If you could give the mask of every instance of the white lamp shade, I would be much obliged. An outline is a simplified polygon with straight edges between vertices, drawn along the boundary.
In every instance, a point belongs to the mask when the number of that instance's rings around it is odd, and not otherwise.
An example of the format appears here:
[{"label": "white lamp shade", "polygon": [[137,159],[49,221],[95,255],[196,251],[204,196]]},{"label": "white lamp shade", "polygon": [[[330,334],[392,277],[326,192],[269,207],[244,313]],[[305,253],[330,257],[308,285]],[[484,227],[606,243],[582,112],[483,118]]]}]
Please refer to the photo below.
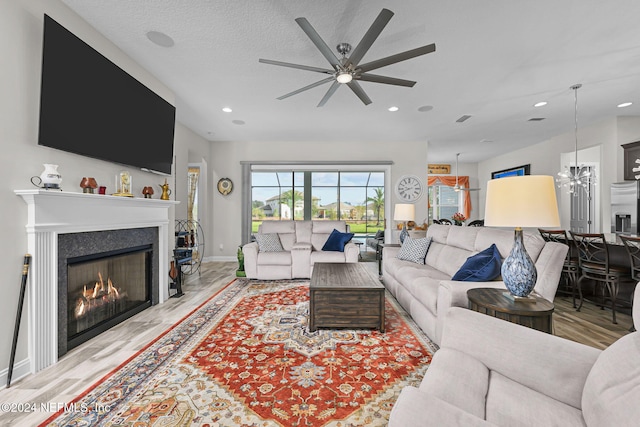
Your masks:
[{"label": "white lamp shade", "polygon": [[394,210],[394,221],[413,221],[415,218],[415,205],[411,204],[396,204]]},{"label": "white lamp shade", "polygon": [[560,225],[554,181],[553,177],[549,176],[526,175],[522,176],[493,179],[487,183],[485,210],[485,226],[510,227],[559,227]]}]

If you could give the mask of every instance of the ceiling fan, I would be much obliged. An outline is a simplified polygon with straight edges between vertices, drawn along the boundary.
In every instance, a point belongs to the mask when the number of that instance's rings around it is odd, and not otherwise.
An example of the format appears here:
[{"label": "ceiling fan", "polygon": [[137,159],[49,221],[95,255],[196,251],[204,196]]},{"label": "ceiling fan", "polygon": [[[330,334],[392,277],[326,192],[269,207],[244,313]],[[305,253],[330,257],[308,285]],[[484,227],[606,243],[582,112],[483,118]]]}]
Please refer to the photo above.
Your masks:
[{"label": "ceiling fan", "polygon": [[[337,57],[311,25],[306,18],[300,18],[294,19],[332,66],[329,68],[322,68],[265,59],[258,59],[262,63],[300,69],[330,75],[324,79],[276,98],[281,100],[326,83],[332,83],[328,90],[317,106],[322,107],[335,92],[341,84],[346,84],[366,106],[372,102],[357,80],[363,81],[409,87],[413,87],[417,82],[408,80],[367,73],[370,71],[426,54],[434,52],[436,48],[435,44],[430,44],[363,64],[359,63],[390,20],[394,13],[387,9],[383,9],[377,17],[358,45],[351,51],[352,46],[347,43],[339,43],[336,48],[341,57]],[[346,55],[352,52],[350,56]]]},{"label": "ceiling fan", "polygon": [[479,188],[464,188],[459,186],[459,181],[458,183],[459,178],[458,171],[458,160],[460,153],[456,153],[456,182],[454,188],[453,186],[453,190],[457,192],[462,191],[478,191],[481,189]]}]

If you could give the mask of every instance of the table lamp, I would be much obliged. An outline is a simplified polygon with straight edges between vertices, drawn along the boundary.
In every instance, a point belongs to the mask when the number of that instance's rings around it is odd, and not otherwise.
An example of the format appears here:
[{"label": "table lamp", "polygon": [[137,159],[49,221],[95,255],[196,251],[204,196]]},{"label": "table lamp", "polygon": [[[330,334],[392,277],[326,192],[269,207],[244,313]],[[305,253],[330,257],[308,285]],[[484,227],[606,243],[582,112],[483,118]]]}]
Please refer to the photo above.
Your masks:
[{"label": "table lamp", "polygon": [[487,187],[485,209],[485,226],[504,227],[515,227],[514,245],[509,255],[504,261],[501,268],[502,280],[512,296],[525,298],[532,292],[537,280],[537,273],[535,265],[526,251],[523,241],[523,227],[556,228],[560,226],[554,182],[553,176],[526,175],[489,180]]},{"label": "table lamp", "polygon": [[415,220],[415,205],[411,204],[396,204],[394,208],[394,221],[403,221],[403,228],[401,232],[399,237],[402,244],[408,234],[406,222]]}]

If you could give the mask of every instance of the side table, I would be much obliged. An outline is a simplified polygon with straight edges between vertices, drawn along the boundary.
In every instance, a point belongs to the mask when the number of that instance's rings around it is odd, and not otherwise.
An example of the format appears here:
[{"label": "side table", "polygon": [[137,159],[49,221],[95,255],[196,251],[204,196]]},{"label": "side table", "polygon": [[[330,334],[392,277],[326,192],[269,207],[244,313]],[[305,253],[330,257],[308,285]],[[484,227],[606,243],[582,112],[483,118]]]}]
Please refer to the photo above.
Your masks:
[{"label": "side table", "polygon": [[352,240],[351,242],[357,245],[359,251],[358,258],[360,260],[362,259],[361,248],[362,248],[363,242],[359,241]]},{"label": "side table", "polygon": [[382,276],[382,258],[383,248],[386,247],[398,247],[402,246],[400,244],[388,243],[378,243],[376,247],[376,258],[378,261],[379,272],[379,276]]},{"label": "side table", "polygon": [[467,291],[467,295],[470,309],[482,313],[514,323],[551,334],[552,332],[552,314],[554,310],[554,304],[538,296],[530,295],[535,298],[535,302],[529,302],[515,301],[504,295],[507,289],[483,288],[475,288]]}]

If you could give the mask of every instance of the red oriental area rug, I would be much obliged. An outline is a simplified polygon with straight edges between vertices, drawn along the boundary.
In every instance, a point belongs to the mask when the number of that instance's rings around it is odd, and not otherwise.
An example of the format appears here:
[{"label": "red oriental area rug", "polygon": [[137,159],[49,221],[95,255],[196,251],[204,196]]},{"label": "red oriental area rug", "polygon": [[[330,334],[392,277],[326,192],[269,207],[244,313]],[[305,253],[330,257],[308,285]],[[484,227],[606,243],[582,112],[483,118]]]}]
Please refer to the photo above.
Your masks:
[{"label": "red oriental area rug", "polygon": [[90,408],[87,412],[58,413],[41,425],[54,426],[261,426],[332,426],[336,427],[385,426],[392,406],[403,386],[419,384],[436,348],[388,294],[386,304],[386,333],[370,330],[321,330],[308,332],[308,281],[268,281],[260,282],[237,279],[131,359],[74,400],[75,406]]}]

